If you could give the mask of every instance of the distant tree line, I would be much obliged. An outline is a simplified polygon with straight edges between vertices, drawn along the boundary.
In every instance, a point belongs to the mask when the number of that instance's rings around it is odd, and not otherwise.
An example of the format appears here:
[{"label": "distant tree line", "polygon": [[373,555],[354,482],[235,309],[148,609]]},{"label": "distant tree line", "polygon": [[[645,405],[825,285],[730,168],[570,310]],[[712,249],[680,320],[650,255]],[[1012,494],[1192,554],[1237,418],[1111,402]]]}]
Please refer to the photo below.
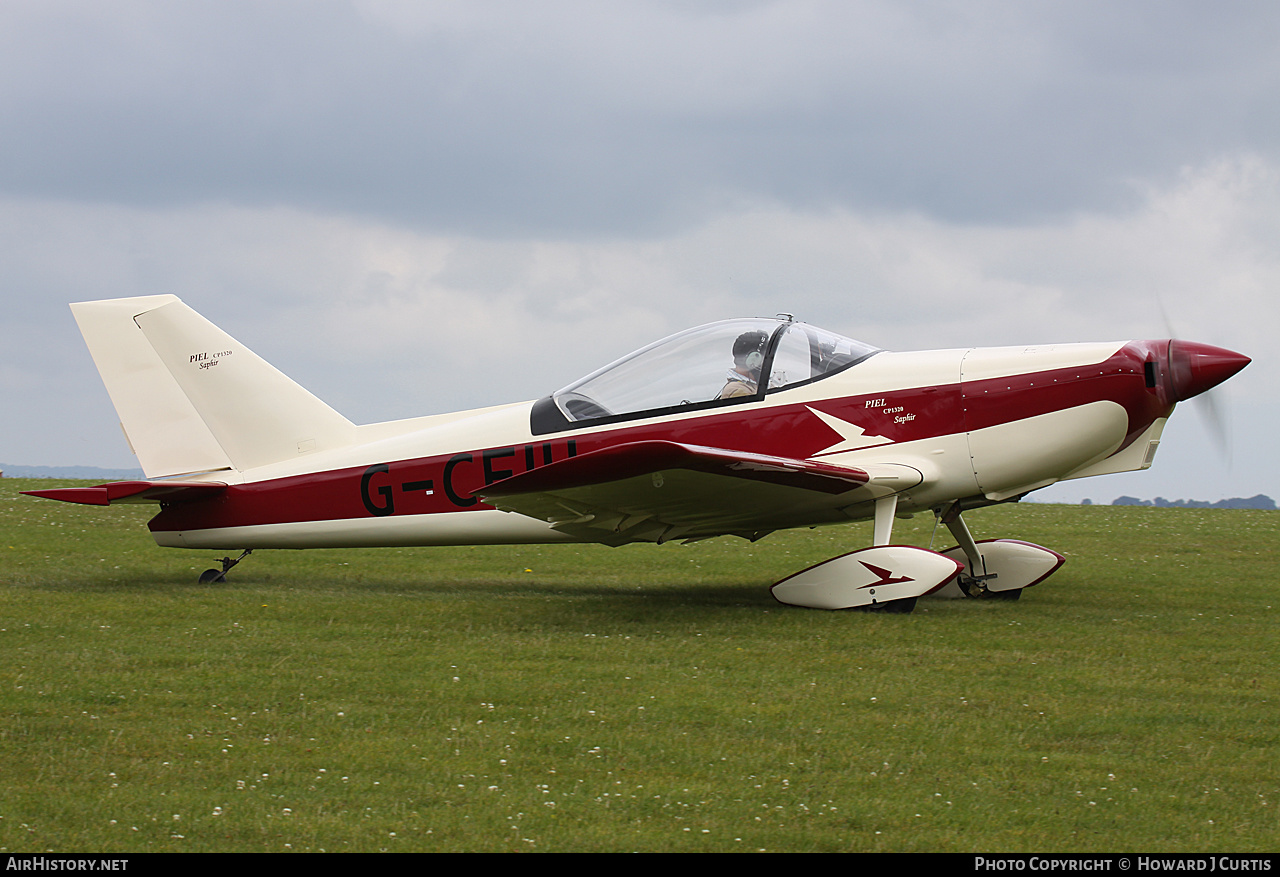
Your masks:
[{"label": "distant tree line", "polygon": [[[1128,496],[1120,496],[1112,502],[1112,506],[1142,506],[1168,508],[1196,508],[1277,510],[1274,499],[1262,494],[1247,498],[1236,497],[1212,502],[1197,500],[1169,500],[1159,496],[1152,500],[1146,500]],[[1090,500],[1085,499],[1082,504],[1093,504]]]}]

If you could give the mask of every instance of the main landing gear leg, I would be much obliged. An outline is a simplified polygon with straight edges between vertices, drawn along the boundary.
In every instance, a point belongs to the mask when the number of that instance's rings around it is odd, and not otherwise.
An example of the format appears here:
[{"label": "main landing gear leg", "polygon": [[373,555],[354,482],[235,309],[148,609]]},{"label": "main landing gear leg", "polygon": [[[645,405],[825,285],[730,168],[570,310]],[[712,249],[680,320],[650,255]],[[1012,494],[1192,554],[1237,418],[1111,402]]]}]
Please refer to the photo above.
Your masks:
[{"label": "main landing gear leg", "polygon": [[958,545],[940,553],[965,566],[955,581],[965,596],[1012,601],[1019,599],[1023,589],[1038,584],[1058,569],[1064,562],[1063,556],[1049,549],[1020,540],[997,539],[976,542],[962,518],[960,503],[954,503],[938,512],[938,517],[957,540]]},{"label": "main landing gear leg", "polygon": [[966,569],[957,576],[957,583],[966,596],[973,597],[997,596],[1002,599],[1017,600],[1021,594],[1021,589],[1003,592],[989,590],[987,583],[999,577],[997,573],[987,571],[987,564],[962,515],[960,504],[956,502],[942,512],[939,517],[949,530],[963,552],[967,561]]},{"label": "main landing gear leg", "polygon": [[222,583],[226,581],[225,577],[227,572],[252,552],[252,549],[245,549],[239,557],[232,559],[230,556],[221,558],[220,562],[222,566],[221,570],[215,569],[209,569],[205,571],[200,575],[198,580],[200,584],[217,583]]},{"label": "main landing gear leg", "polygon": [[[894,518],[897,507],[898,497],[896,494],[876,499],[873,532],[873,547],[887,546],[891,543]],[[914,610],[918,597],[913,596],[880,602],[867,606],[857,607],[861,611],[879,612],[889,614],[909,614]]]}]

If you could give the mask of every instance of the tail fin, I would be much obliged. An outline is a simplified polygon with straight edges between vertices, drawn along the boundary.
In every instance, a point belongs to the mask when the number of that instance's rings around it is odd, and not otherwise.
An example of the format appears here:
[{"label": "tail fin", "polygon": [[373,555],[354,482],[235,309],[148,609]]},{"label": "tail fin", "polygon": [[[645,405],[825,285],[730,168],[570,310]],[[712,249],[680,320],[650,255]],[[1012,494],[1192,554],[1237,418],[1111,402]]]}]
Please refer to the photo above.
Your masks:
[{"label": "tail fin", "polygon": [[126,436],[149,479],[222,469],[245,470],[297,458],[303,454],[349,444],[354,439],[355,425],[170,294],[72,304],[72,310],[119,416]]}]

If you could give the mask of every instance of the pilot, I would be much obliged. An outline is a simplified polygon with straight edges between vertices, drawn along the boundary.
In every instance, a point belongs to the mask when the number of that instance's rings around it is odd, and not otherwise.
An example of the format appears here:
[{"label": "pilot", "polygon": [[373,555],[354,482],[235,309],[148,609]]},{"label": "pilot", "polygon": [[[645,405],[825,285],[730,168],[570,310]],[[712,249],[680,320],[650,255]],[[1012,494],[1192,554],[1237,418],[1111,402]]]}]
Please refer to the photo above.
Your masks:
[{"label": "pilot", "polygon": [[756,395],[758,388],[759,376],[763,363],[768,337],[765,332],[758,330],[744,332],[735,340],[732,350],[734,361],[734,368],[728,371],[726,383],[716,398],[720,400]]}]

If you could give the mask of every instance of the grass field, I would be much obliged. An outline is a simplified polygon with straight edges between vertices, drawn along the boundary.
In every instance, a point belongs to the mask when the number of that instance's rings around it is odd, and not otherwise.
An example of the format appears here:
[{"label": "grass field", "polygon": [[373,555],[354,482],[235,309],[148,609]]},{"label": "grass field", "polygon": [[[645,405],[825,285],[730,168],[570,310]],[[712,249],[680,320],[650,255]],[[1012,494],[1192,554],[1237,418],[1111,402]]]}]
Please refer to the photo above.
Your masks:
[{"label": "grass field", "polygon": [[[1005,506],[970,513],[975,533],[1037,541],[1067,556],[1065,567],[1018,602],[924,601],[908,617],[784,608],[766,590],[776,578],[870,542],[865,525],[777,534],[753,545],[730,537],[687,546],[563,546],[258,552],[234,570],[227,584],[197,585],[214,554],[156,548],[144,526],[153,506],[81,507],[21,497],[16,491],[58,482],[2,479],[0,499],[0,850],[14,852],[270,851],[999,851],[1275,852],[1280,846],[1280,516],[1277,512],[1035,505]],[[899,521],[894,540],[929,545],[933,519]]]}]

